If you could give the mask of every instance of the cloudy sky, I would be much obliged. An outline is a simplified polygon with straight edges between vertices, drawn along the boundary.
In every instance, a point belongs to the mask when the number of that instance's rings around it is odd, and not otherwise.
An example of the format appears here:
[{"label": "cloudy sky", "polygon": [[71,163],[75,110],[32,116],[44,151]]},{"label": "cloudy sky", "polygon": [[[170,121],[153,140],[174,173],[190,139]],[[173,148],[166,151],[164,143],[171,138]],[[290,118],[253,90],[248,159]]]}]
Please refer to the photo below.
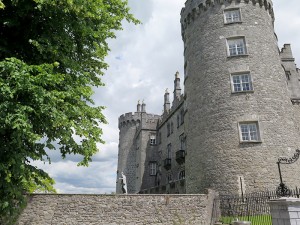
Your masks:
[{"label": "cloudy sky", "polygon": [[[103,138],[107,143],[99,146],[99,153],[93,157],[93,161],[88,168],[76,166],[81,157],[71,156],[64,160],[60,159],[59,154],[51,153],[52,161],[50,165],[38,162],[34,163],[44,169],[56,180],[56,188],[59,193],[110,193],[115,191],[118,147],[118,117],[123,113],[135,111],[138,99],[145,100],[147,112],[160,114],[162,110],[164,92],[167,87],[172,91],[174,75],[177,70],[183,75],[183,46],[180,29],[180,12],[186,0],[129,0],[129,4],[134,15],[143,22],[137,26],[124,22],[124,30],[117,33],[117,39],[110,41],[111,52],[106,59],[110,66],[103,79],[106,86],[95,90],[94,98],[97,105],[103,105],[108,108],[104,111],[109,124],[102,126],[104,133]],[[299,0],[273,0],[275,11],[275,30],[278,36],[280,49],[284,43],[291,43],[296,62],[300,65],[300,7]]]}]

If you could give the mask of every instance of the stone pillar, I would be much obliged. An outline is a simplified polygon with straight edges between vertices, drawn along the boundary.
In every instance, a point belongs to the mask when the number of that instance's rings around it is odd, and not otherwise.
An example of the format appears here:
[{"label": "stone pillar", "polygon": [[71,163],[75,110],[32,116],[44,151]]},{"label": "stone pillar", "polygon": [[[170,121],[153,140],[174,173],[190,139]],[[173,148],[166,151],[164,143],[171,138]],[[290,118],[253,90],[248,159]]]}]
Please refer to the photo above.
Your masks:
[{"label": "stone pillar", "polygon": [[296,198],[279,198],[281,199],[272,200],[269,202],[271,215],[272,215],[272,224],[275,225],[295,225],[300,224],[300,199]]}]

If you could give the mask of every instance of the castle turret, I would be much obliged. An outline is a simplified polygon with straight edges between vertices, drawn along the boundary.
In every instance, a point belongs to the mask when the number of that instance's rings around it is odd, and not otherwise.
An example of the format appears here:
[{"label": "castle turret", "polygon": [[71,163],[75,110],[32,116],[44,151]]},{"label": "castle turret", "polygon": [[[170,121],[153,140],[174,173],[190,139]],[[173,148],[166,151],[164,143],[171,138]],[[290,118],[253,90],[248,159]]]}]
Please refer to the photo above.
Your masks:
[{"label": "castle turret", "polygon": [[142,105],[142,112],[146,112],[146,105],[143,100]]},{"label": "castle turret", "polygon": [[136,133],[139,128],[141,123],[141,119],[140,114],[142,113],[127,113],[120,116],[119,119],[119,144],[118,165],[117,178],[116,193],[118,194],[122,193],[121,174],[123,172],[127,179],[127,187],[128,193],[137,193],[136,186],[136,146],[135,137]]},{"label": "castle turret", "polygon": [[141,106],[140,101],[138,101],[137,108],[137,112],[141,112]]},{"label": "castle turret", "polygon": [[168,113],[170,109],[170,106],[169,93],[167,88],[164,95],[164,113]]},{"label": "castle turret", "polygon": [[[293,156],[294,152],[299,146],[299,133],[293,120],[293,111],[286,83],[286,77],[282,66],[273,25],[274,20],[272,0],[232,0],[228,1],[200,0],[187,0],[181,13],[182,33],[184,43],[186,104],[188,110],[185,117],[189,126],[187,130],[186,179],[187,193],[200,193],[206,188],[213,188],[223,193],[236,193],[258,191],[269,189],[273,190],[279,185],[279,180],[276,161],[281,156]],[[300,183],[300,175],[294,172],[300,170],[299,162],[298,165],[288,166],[282,171],[284,180],[289,187],[293,188]]]},{"label": "castle turret", "polygon": [[174,92],[173,90],[174,97],[173,101],[178,100],[180,99],[181,93],[180,80],[179,76],[179,72],[177,71],[175,75],[174,86]]},{"label": "castle turret", "polygon": [[299,79],[300,81],[300,75],[298,70],[295,64],[295,60],[292,53],[291,45],[289,44],[285,44],[280,53],[281,61],[282,61],[282,65],[285,71],[286,78],[289,91],[291,100],[294,104],[295,102],[299,105],[300,95],[300,84]]},{"label": "castle turret", "polygon": [[[137,110],[139,112],[132,113],[130,112],[120,116],[119,119],[119,144],[118,165],[117,178],[116,193],[122,193],[122,186],[120,178],[122,172],[125,174],[127,182],[127,187],[128,193],[136,193],[141,190],[142,182],[146,180],[146,182],[154,178],[149,177],[148,165],[146,161],[148,152],[147,151],[150,145],[150,141],[155,144],[155,140],[151,140],[154,136],[156,139],[156,125],[161,116],[146,113],[146,104],[143,102],[141,105],[138,101]],[[149,152],[152,154],[153,150]],[[152,183],[154,184],[154,180]]]}]

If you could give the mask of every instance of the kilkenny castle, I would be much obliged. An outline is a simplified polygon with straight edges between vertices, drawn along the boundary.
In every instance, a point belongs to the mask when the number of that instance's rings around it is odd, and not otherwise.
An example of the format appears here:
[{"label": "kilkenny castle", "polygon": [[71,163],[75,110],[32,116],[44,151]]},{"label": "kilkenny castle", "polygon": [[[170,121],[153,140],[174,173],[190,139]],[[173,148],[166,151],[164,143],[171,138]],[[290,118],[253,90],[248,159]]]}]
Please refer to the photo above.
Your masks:
[{"label": "kilkenny castle", "polygon": [[[119,148],[117,182],[117,193],[122,193],[120,177],[121,171],[126,175],[128,193],[201,193],[209,187],[225,194],[237,194],[276,189],[279,184],[279,177],[276,162],[280,156],[292,157],[296,149],[300,148],[300,97],[299,70],[295,64],[290,45],[286,43],[283,48],[279,49],[274,28],[274,18],[273,5],[271,0],[187,0],[181,12],[181,24],[184,47],[184,93],[181,89],[179,73],[175,74],[173,97],[170,101],[170,94],[167,89],[164,96],[164,109],[162,115],[147,114],[145,103],[138,103],[136,112],[123,114],[119,119]],[[300,184],[300,162],[282,167],[283,179],[287,186],[293,188]]]}]

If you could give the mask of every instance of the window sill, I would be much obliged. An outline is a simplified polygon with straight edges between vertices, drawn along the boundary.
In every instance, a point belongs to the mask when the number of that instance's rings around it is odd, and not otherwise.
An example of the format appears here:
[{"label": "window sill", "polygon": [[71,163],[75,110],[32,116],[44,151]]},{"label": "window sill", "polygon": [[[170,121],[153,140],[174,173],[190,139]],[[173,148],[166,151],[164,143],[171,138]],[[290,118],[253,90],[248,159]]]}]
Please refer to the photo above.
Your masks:
[{"label": "window sill", "polygon": [[228,25],[237,24],[241,24],[243,22],[241,21],[238,21],[234,22],[224,22],[224,25]]},{"label": "window sill", "polygon": [[250,55],[248,54],[242,54],[238,55],[229,55],[226,57],[230,59],[231,58],[243,57],[247,57]]},{"label": "window sill", "polygon": [[245,94],[250,93],[254,93],[254,90],[250,90],[248,91],[235,91],[237,92],[232,91],[232,94],[238,95],[239,94]]},{"label": "window sill", "polygon": [[261,140],[253,141],[241,141],[240,139],[240,144],[253,144],[258,143],[259,144],[263,142]]}]

